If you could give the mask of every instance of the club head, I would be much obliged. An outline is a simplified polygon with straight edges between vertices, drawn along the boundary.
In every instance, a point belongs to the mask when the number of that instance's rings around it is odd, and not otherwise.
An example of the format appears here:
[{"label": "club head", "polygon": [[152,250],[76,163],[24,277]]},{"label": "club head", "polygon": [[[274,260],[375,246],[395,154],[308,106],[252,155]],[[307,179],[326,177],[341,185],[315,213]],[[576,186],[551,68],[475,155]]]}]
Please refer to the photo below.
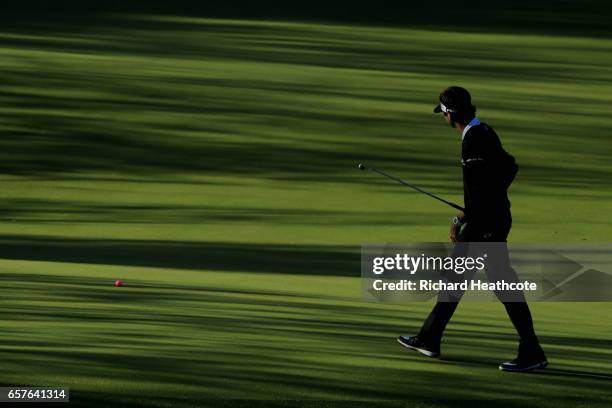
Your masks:
[{"label": "club head", "polygon": [[362,163],[359,163],[358,166],[359,169],[362,170],[362,171],[367,169],[367,166]]}]

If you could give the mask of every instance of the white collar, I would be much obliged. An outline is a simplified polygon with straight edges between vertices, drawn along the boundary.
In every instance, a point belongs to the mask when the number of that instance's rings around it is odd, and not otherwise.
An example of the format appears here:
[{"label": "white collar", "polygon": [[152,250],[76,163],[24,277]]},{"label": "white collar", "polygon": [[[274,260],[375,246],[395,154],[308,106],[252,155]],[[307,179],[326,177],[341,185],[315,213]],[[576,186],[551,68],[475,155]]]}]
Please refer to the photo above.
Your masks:
[{"label": "white collar", "polygon": [[464,129],[462,135],[462,140],[463,140],[469,129],[474,126],[480,125],[480,123],[481,123],[477,117],[474,117]]}]

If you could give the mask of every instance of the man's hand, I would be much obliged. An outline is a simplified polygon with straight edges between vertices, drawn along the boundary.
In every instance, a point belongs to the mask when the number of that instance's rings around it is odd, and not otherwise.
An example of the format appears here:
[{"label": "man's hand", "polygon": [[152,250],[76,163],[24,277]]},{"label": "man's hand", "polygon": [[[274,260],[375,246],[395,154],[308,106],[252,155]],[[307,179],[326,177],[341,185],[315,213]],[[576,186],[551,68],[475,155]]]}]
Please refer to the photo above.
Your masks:
[{"label": "man's hand", "polygon": [[457,242],[457,241],[461,227],[463,224],[463,220],[465,217],[464,211],[460,211],[456,218],[457,219],[459,220],[459,223],[456,222],[455,217],[451,222],[449,237],[452,242]]},{"label": "man's hand", "polygon": [[451,223],[449,237],[452,243],[453,242],[457,242],[457,238],[459,234],[461,228],[459,225],[455,225],[452,221]]}]

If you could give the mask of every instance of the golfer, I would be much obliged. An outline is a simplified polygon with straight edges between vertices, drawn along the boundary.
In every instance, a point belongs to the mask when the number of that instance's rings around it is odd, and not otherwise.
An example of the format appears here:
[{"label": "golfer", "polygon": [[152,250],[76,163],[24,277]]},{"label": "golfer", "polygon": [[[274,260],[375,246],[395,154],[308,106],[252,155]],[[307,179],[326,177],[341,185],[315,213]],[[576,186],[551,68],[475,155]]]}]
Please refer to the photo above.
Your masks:
[{"label": "golfer", "polygon": [[[490,271],[487,267],[487,275],[490,281],[496,269],[510,271],[510,276],[516,280],[516,274],[510,267],[505,244],[512,222],[507,190],[518,170],[514,158],[505,151],[495,131],[476,117],[476,107],[472,105],[470,93],[462,87],[452,86],[440,94],[438,104],[434,109],[434,113],[443,113],[446,122],[462,136],[462,160],[465,212],[461,211],[452,220],[449,237],[451,241],[461,243],[456,245],[456,252],[468,242],[480,242],[501,243],[505,252],[497,256],[498,263]],[[546,367],[548,363],[534,330],[531,314],[522,292],[515,298],[506,298],[502,295],[498,294],[520,338],[517,357],[511,361],[501,363],[498,369],[508,371],[527,371]],[[440,292],[435,306],[423,324],[417,336],[400,336],[397,341],[404,346],[431,357],[439,357],[441,339],[446,326],[452,317],[463,294],[454,292],[452,294]]]}]

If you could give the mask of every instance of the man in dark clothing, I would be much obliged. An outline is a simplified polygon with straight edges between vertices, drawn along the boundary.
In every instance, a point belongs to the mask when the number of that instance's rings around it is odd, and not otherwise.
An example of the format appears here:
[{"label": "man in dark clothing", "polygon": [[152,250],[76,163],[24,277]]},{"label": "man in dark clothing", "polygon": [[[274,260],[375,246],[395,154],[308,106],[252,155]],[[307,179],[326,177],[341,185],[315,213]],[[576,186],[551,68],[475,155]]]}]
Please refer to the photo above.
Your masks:
[{"label": "man in dark clothing", "polygon": [[[515,273],[510,266],[505,242],[511,227],[512,221],[507,191],[518,170],[514,158],[505,151],[495,131],[476,117],[476,107],[472,105],[470,93],[462,87],[452,86],[441,93],[438,105],[434,108],[434,113],[443,113],[447,123],[462,135],[462,160],[465,212],[461,211],[452,221],[449,236],[451,241],[457,242],[453,256],[461,256],[469,242],[478,243],[497,243],[491,245],[501,245],[501,253],[496,254],[497,264],[487,267],[487,275],[490,281],[501,269],[505,279],[518,280]],[[512,371],[526,371],[546,367],[547,361],[534,330],[531,313],[521,291],[513,297],[497,293],[498,298],[502,301],[511,320],[520,337],[518,355],[513,361],[500,363],[499,370]],[[438,293],[438,300],[417,336],[399,336],[398,341],[405,347],[416,350],[430,357],[438,357],[440,353],[440,344],[445,327],[450,320],[464,292],[442,292]]]}]

